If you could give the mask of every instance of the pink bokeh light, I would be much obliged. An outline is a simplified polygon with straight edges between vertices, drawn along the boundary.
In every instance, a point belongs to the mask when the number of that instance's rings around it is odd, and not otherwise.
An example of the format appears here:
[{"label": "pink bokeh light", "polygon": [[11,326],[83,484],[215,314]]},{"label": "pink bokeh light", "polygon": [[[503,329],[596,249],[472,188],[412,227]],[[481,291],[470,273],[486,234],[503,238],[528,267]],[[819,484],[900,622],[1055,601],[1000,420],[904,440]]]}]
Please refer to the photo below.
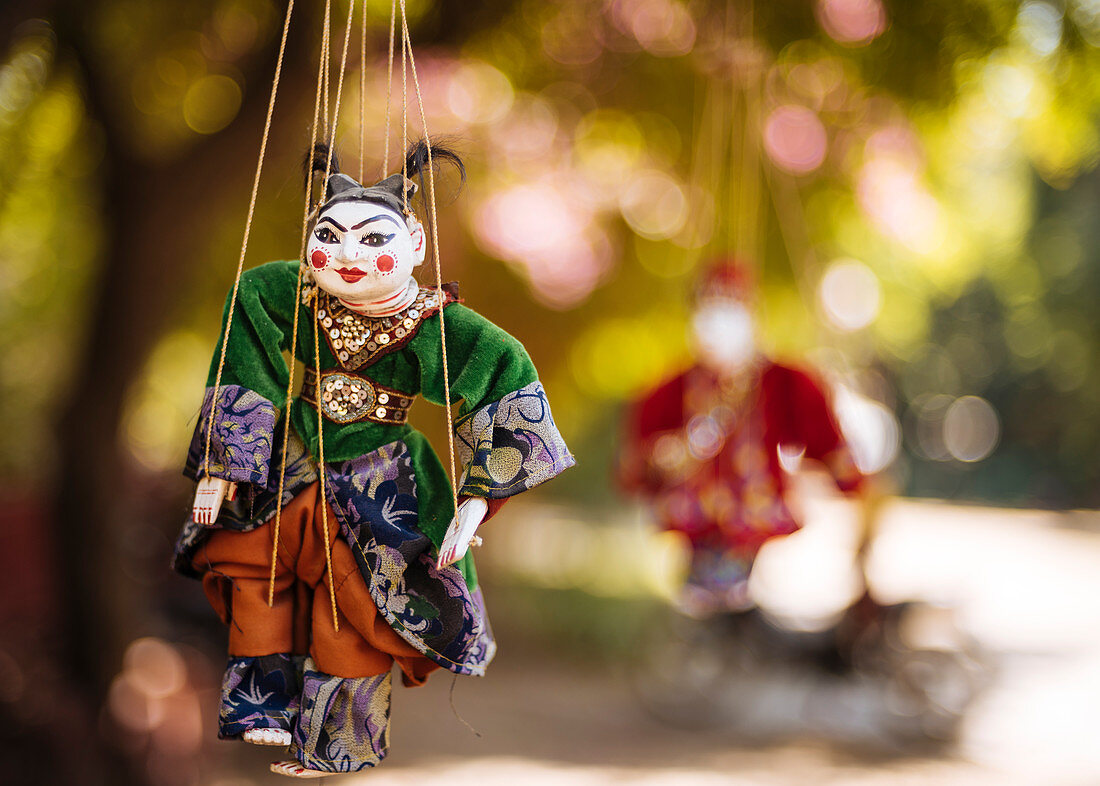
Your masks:
[{"label": "pink bokeh light", "polygon": [[473,227],[478,242],[485,252],[518,266],[526,276],[536,297],[550,307],[564,309],[578,304],[594,290],[610,266],[611,258],[610,244],[594,222],[592,212],[571,195],[577,186],[549,179],[515,186],[494,192],[475,212]]},{"label": "pink bokeh light", "polygon": [[803,106],[788,104],[776,108],[767,118],[764,129],[764,145],[769,156],[778,167],[794,174],[806,174],[815,170],[823,163],[827,149],[827,138],[825,129],[815,112]]},{"label": "pink bokeh light", "polygon": [[924,158],[913,132],[906,127],[890,126],[875,132],[869,138],[864,149],[864,162],[859,171],[857,182],[857,195],[860,206],[878,228],[914,252],[927,254],[936,250],[943,241],[943,227],[939,204],[923,183]]},{"label": "pink bokeh light", "polygon": [[871,42],[885,31],[887,26],[887,19],[885,11],[880,0],[820,0],[817,4],[817,17],[825,32],[838,43],[854,46],[864,45]]}]

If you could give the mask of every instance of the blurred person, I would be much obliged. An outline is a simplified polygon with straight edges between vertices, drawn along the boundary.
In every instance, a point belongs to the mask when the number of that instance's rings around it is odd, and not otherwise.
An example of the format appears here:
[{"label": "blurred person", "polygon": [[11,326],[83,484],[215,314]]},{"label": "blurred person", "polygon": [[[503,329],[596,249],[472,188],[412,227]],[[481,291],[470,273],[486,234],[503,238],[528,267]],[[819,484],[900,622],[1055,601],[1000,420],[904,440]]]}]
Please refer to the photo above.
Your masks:
[{"label": "blurred person", "polygon": [[724,260],[714,263],[697,281],[690,324],[695,363],[642,396],[629,410],[619,467],[621,485],[648,501],[661,527],[682,534],[690,546],[690,569],[678,601],[682,611],[696,617],[751,608],[747,582],[758,551],[768,540],[796,531],[800,526],[786,503],[787,481],[780,463],[780,448],[802,450],[804,457],[823,463],[842,492],[855,492],[863,482],[840,431],[824,387],[809,371],[770,360],[758,348],[754,315],[756,292],[752,272],[742,261]]},{"label": "blurred person", "polygon": [[[326,148],[318,146],[311,171],[329,173],[303,261],[273,262],[247,271],[226,306],[225,351],[215,350],[205,400],[188,457],[187,473],[198,482],[192,514],[176,546],[176,569],[201,579],[210,603],[229,627],[229,658],[222,689],[218,737],[289,748],[294,760],[272,764],[276,773],[302,778],[354,771],[377,765],[387,752],[391,670],[396,662],[407,686],[419,685],[440,666],[458,674],[483,674],[496,649],[468,549],[478,527],[508,498],[556,476],[575,463],[554,423],[533,363],[517,340],[459,302],[456,287],[422,288],[411,275],[425,257],[426,236],[409,203],[417,186],[400,172],[368,187],[341,173]],[[440,406],[447,402],[442,363],[450,369],[450,403],[462,401],[454,431],[462,471],[454,519],[449,478],[425,436],[407,424],[408,410],[418,392]],[[403,171],[422,177],[433,161],[424,142],[411,149]],[[307,364],[300,394],[287,402],[290,372],[283,352]],[[465,171],[456,154],[435,145],[430,154]]]}]

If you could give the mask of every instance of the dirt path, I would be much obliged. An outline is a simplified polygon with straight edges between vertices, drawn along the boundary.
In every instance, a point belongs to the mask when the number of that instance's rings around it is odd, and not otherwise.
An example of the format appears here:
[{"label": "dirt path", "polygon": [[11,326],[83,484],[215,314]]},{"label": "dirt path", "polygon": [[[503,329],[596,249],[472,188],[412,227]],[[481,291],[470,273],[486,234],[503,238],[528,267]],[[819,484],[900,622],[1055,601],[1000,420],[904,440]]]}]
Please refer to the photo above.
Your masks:
[{"label": "dirt path", "polygon": [[[581,665],[575,654],[556,659],[524,642],[500,615],[501,652],[485,679],[459,678],[453,695],[459,714],[482,734],[475,737],[450,710],[451,676],[437,673],[424,689],[395,689],[390,757],[380,769],[361,775],[327,778],[324,783],[415,785],[444,782],[449,786],[646,784],[705,785],[716,784],[898,786],[922,784],[981,786],[1094,786],[1100,783],[1100,755],[1094,743],[1100,717],[1100,535],[1090,519],[1079,527],[1066,518],[1035,511],[1002,511],[906,501],[887,513],[872,568],[886,594],[944,601],[956,609],[965,627],[997,661],[996,682],[967,718],[956,753],[930,757],[861,758],[809,740],[764,747],[738,746],[726,733],[668,728],[651,719],[641,708],[623,675],[604,665]],[[286,783],[262,772],[270,753],[234,744],[232,752],[214,754],[227,766],[211,764],[220,773],[203,780],[214,786]],[[817,524],[785,547],[806,550],[821,562],[820,536],[834,541],[848,512],[832,503],[813,513]],[[789,565],[812,564],[804,555],[778,553],[761,574],[793,575]],[[798,603],[798,592],[813,598],[813,583],[806,578],[806,586],[786,587],[774,603]]]}]

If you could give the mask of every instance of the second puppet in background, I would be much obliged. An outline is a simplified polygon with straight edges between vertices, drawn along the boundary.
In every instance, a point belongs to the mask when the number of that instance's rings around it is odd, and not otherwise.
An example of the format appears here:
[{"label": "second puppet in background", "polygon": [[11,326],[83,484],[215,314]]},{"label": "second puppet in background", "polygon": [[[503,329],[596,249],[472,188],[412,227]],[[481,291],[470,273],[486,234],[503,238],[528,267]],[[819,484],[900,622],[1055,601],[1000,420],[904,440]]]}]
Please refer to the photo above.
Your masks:
[{"label": "second puppet in background", "polygon": [[751,271],[741,263],[724,260],[716,263],[700,277],[694,296],[691,331],[696,354],[695,362],[642,397],[629,411],[620,463],[620,478],[625,489],[648,500],[661,527],[681,533],[691,546],[690,570],[679,600],[682,610],[694,616],[749,608],[748,578],[757,553],[767,540],[796,531],[799,525],[786,503],[787,480],[780,464],[779,446],[805,451],[804,457],[824,462],[841,490],[854,491],[862,482],[839,429],[823,386],[806,370],[772,361],[758,350],[754,322],[755,287]]}]

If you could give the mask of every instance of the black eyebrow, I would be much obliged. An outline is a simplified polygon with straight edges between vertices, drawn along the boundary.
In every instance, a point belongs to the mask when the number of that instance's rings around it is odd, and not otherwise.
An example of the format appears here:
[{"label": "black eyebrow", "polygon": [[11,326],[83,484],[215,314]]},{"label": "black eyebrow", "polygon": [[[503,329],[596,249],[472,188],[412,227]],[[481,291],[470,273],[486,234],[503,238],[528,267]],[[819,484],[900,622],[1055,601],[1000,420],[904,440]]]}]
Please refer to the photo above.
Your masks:
[{"label": "black eyebrow", "polygon": [[390,215],[386,214],[381,214],[365,220],[353,226],[352,229],[355,230],[360,228],[374,221],[383,219],[388,220],[400,227],[401,226],[400,222]]},{"label": "black eyebrow", "polygon": [[337,229],[341,232],[348,232],[345,228],[331,218],[327,216],[323,216],[318,220],[317,224],[318,226],[323,222],[327,221],[333,225]]}]

